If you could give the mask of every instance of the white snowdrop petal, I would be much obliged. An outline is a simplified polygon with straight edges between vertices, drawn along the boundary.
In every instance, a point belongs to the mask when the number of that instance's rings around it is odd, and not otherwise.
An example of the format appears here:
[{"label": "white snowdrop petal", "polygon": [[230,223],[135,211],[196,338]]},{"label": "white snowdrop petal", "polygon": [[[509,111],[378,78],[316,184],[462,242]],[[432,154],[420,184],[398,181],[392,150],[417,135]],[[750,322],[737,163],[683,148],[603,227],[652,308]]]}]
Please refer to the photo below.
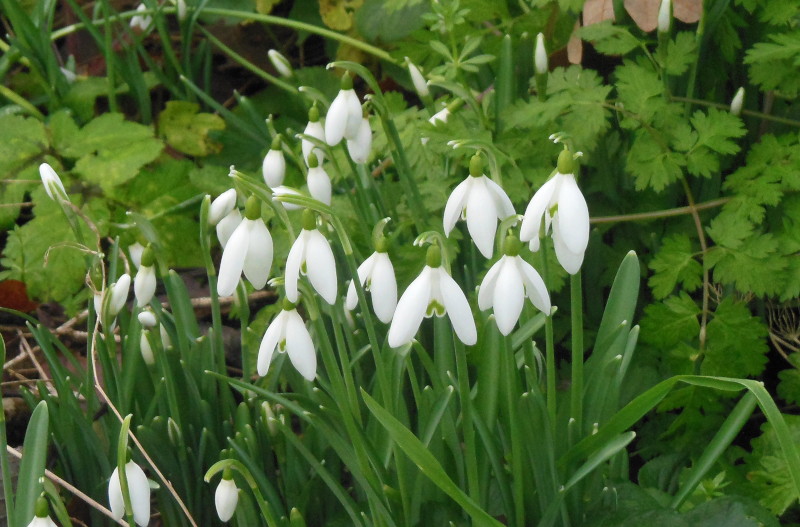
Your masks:
[{"label": "white snowdrop petal", "polygon": [[229,521],[233,517],[238,501],[238,489],[232,479],[228,480],[222,479],[217,487],[215,494],[215,507],[220,521],[225,522]]},{"label": "white snowdrop petal", "polygon": [[226,245],[221,259],[217,286],[218,294],[223,297],[230,296],[234,293],[243,269],[245,257],[247,253],[249,242],[249,224],[254,220],[244,219],[232,234]]},{"label": "white snowdrop petal", "polygon": [[286,165],[285,159],[282,150],[274,150],[270,149],[263,160],[262,167],[262,175],[264,180],[268,187],[273,188],[282,185],[285,177]]},{"label": "white snowdrop petal", "polygon": [[562,240],[572,253],[584,252],[588,244],[590,227],[588,206],[572,174],[562,175],[562,180],[558,197],[558,211],[554,220],[558,225]]},{"label": "white snowdrop petal", "polygon": [[347,125],[348,111],[348,104],[346,92],[352,90],[341,90],[331,104],[325,120],[324,126],[326,142],[331,146],[335,146],[341,141],[344,136]]},{"label": "white snowdrop petal", "polygon": [[119,277],[116,283],[111,287],[111,300],[110,304],[111,314],[115,315],[119,313],[125,305],[129,292],[131,280],[130,276],[126,273]]},{"label": "white snowdrop petal", "polygon": [[128,247],[129,254],[133,264],[135,268],[139,269],[141,262],[141,258],[144,251],[144,246],[137,242],[135,242]]},{"label": "white snowdrop petal", "polygon": [[244,262],[243,268],[243,272],[246,277],[256,289],[262,289],[268,280],[273,258],[273,245],[272,238],[264,222],[260,218],[252,221],[247,252]]},{"label": "white snowdrop petal", "polygon": [[130,460],[125,466],[125,471],[128,484],[134,519],[135,523],[141,527],[145,527],[149,523],[150,515],[150,488],[145,474],[140,466]]},{"label": "white snowdrop petal", "polygon": [[388,342],[391,347],[398,347],[410,342],[417,332],[426,312],[431,295],[432,268],[426,266],[420,274],[408,287],[399,300],[396,308],[388,334]]},{"label": "white snowdrop petal", "polygon": [[229,240],[242,220],[242,215],[238,209],[234,209],[216,224],[216,232],[219,242],[224,250]]},{"label": "white snowdrop petal", "polygon": [[208,220],[210,225],[216,225],[235,208],[237,199],[236,189],[229,189],[221,194],[210,203]]},{"label": "white snowdrop petal", "polygon": [[372,145],[372,132],[367,118],[362,118],[358,131],[354,139],[347,139],[347,147],[351,158],[355,163],[362,164],[366,163],[369,157]]},{"label": "white snowdrop petal", "polygon": [[286,349],[292,364],[299,373],[308,381],[313,381],[316,375],[316,355],[312,339],[302,319],[295,309],[287,313],[286,338],[287,340]]},{"label": "white snowdrop petal", "polygon": [[469,233],[478,249],[485,258],[492,258],[494,242],[497,225],[497,212],[494,201],[483,181],[476,177],[472,188],[467,198],[467,214],[466,221]]},{"label": "white snowdrop petal", "polygon": [[346,94],[347,114],[347,119],[344,133],[344,137],[348,139],[355,139],[358,135],[362,122],[363,117],[361,104],[355,91],[351,89],[352,90],[345,90]]},{"label": "white snowdrop petal", "polygon": [[545,314],[549,315],[551,310],[551,301],[545,283],[537,271],[528,262],[524,261],[521,257],[517,256],[515,262],[523,279],[527,295],[534,306]]},{"label": "white snowdrop petal", "polygon": [[490,177],[483,176],[486,185],[493,198],[498,215],[498,219],[503,220],[516,213],[510,199],[502,187],[495,182]]},{"label": "white snowdrop petal", "polygon": [[462,290],[450,275],[449,276],[441,266],[434,271],[438,271],[440,292],[444,305],[446,311],[449,317],[454,330],[459,339],[466,345],[474,345],[477,340],[477,334],[476,327],[469,304]]},{"label": "white snowdrop petal", "polygon": [[491,308],[494,296],[494,291],[497,278],[503,266],[503,262],[508,258],[504,256],[490,268],[479,287],[478,298],[478,308],[483,311]]},{"label": "white snowdrop petal", "polygon": [[[60,178],[52,167],[47,163],[42,163],[39,167],[40,176],[47,194],[51,199],[56,200],[66,198],[67,194],[62,182]],[[60,190],[61,196],[57,195]]]},{"label": "white snowdrop petal", "polygon": [[570,274],[574,275],[579,271],[583,261],[584,255],[584,251],[576,252],[572,252],[568,246],[564,242],[559,226],[554,222],[553,229],[553,243],[557,259],[563,268]]},{"label": "white snowdrop petal", "polygon": [[336,266],[334,256],[328,240],[316,229],[309,232],[306,253],[306,259],[307,275],[313,287],[323,298],[327,302],[332,305],[336,303],[337,289],[337,277]]},{"label": "white snowdrop petal", "polygon": [[[377,253],[373,253],[357,268],[357,278],[362,287],[364,286],[368,278],[371,276]],[[354,281],[351,280],[349,285],[345,302],[345,306],[347,310],[353,310],[357,306],[358,300],[356,287]]]},{"label": "white snowdrop petal", "polygon": [[282,310],[273,320],[268,327],[261,341],[257,358],[257,372],[259,376],[266,376],[273,356],[278,343],[285,338],[287,315],[287,311]]},{"label": "white snowdrop petal", "polygon": [[448,236],[461,216],[463,210],[465,206],[464,201],[472,185],[471,179],[475,179],[469,176],[455,187],[448,199],[444,210],[443,225],[445,235]]},{"label": "white snowdrop petal", "polygon": [[118,472],[118,468],[114,468],[109,481],[108,492],[109,504],[113,518],[119,520],[124,516],[125,510],[120,481]]},{"label": "white snowdrop petal", "polygon": [[379,320],[385,323],[391,322],[393,316],[397,305],[397,284],[394,269],[387,253],[375,253],[375,263],[372,271],[371,290],[371,294],[374,311]]},{"label": "white snowdrop petal", "polygon": [[521,313],[525,298],[522,278],[512,259],[504,260],[503,268],[499,274],[496,283],[493,302],[495,319],[499,330],[503,335],[507,335],[512,331],[518,320]]},{"label": "white snowdrop petal", "polygon": [[327,205],[331,205],[331,200],[332,190],[330,178],[326,171],[320,166],[308,169],[307,182],[309,193],[312,197]]},{"label": "white snowdrop petal", "polygon": [[520,231],[520,240],[526,242],[531,240],[539,235],[543,217],[550,206],[557,184],[556,177],[549,180],[535,193],[525,211]]},{"label": "white snowdrop petal", "polygon": [[286,260],[284,285],[287,298],[290,302],[296,303],[298,300],[298,293],[297,284],[299,277],[301,267],[305,261],[306,245],[309,231],[303,229],[295,241],[290,250]]},{"label": "white snowdrop petal", "polygon": [[[307,164],[309,155],[314,152],[318,159],[319,164],[321,165],[326,156],[324,150],[318,147],[313,143],[306,139],[302,139],[301,144],[303,155],[303,159]],[[325,131],[321,122],[320,121],[308,122],[308,123],[303,133],[308,136],[313,137],[324,143],[326,140]]]},{"label": "white snowdrop petal", "polygon": [[146,328],[151,328],[156,326],[157,322],[156,318],[152,311],[146,310],[140,312],[137,317],[141,325]]},{"label": "white snowdrop petal", "polygon": [[137,302],[137,307],[141,308],[148,305],[154,295],[156,289],[157,283],[154,266],[141,266],[136,275],[134,282],[134,291]]},{"label": "white snowdrop petal", "polygon": [[[281,185],[272,189],[273,193],[273,201],[276,201],[275,197],[279,197],[285,195],[291,195],[302,196],[299,192],[289,187]],[[284,202],[280,202],[286,210],[300,210],[302,206],[290,203]]]}]

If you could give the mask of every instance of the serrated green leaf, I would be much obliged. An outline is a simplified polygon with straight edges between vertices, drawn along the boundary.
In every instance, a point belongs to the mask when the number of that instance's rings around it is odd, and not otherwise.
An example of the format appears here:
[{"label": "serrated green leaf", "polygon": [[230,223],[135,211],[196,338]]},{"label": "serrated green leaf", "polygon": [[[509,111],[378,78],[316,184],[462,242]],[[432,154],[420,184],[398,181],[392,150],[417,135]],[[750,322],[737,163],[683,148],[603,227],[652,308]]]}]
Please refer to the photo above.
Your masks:
[{"label": "serrated green leaf", "polygon": [[800,87],[800,74],[798,68],[800,64],[800,31],[796,30],[788,33],[771,34],[769,37],[772,42],[763,42],[757,44],[747,52],[744,62],[750,65],[750,80],[765,90],[780,90],[784,95],[792,97],[796,96]]},{"label": "serrated green leaf", "polygon": [[[761,504],[769,509],[774,513],[780,515],[791,505],[796,502],[798,498],[788,466],[784,458],[778,454],[780,448],[777,435],[772,423],[765,423],[762,427],[762,435],[751,441],[752,453],[746,458],[747,476],[753,490],[753,497],[757,498]],[[800,416],[783,414],[783,417],[788,427],[792,441],[796,444],[800,444]]]},{"label": "serrated green leaf", "polygon": [[672,75],[680,75],[687,71],[690,65],[697,60],[696,54],[697,50],[696,36],[693,32],[684,31],[678,33],[674,39],[669,41],[667,48],[667,54],[664,68],[667,74]]},{"label": "serrated green leaf", "polygon": [[682,291],[678,295],[666,298],[663,302],[651,304],[645,308],[645,315],[642,320],[640,337],[642,341],[661,349],[669,349],[684,341],[693,341],[699,333],[700,326],[699,321],[701,310],[695,301],[686,293]]},{"label": "serrated green leaf", "polygon": [[746,132],[740,119],[730,113],[711,108],[706,114],[699,110],[690,118],[696,132],[696,142],[687,153],[687,170],[694,175],[708,177],[719,172],[719,154],[724,155],[736,154],[739,150],[739,146],[731,140],[743,136]]},{"label": "serrated green leaf", "polygon": [[659,299],[663,298],[671,294],[675,287],[680,283],[686,292],[695,291],[702,283],[702,274],[703,270],[701,264],[695,259],[697,255],[688,236],[681,234],[675,234],[665,239],[663,244],[656,255],[650,263],[650,267],[654,272],[648,282],[653,291],[654,296]]},{"label": "serrated green leaf", "polygon": [[760,374],[766,363],[766,353],[768,349],[766,341],[767,331],[762,320],[753,316],[745,304],[737,302],[730,297],[726,297],[717,307],[712,318],[707,327],[707,344],[705,358],[702,364],[702,373],[708,375],[735,377],[744,378]]},{"label": "serrated green leaf", "polygon": [[210,138],[209,133],[213,131],[220,131],[225,129],[225,122],[220,116],[212,113],[199,112],[199,104],[185,101],[169,101],[163,111],[159,114],[158,121],[159,135],[164,138],[168,145],[182,153],[192,156],[204,156],[221,151],[221,145]]},{"label": "serrated green leaf", "polygon": [[713,277],[715,281],[726,284],[732,284],[740,291],[751,292],[757,295],[770,295],[780,292],[783,282],[783,276],[782,271],[786,268],[787,264],[784,258],[780,258],[780,245],[774,236],[769,233],[751,237],[737,249],[733,250],[721,247],[713,247],[706,254],[706,265],[713,268]]},{"label": "serrated green leaf", "polygon": [[635,176],[635,185],[637,190],[643,190],[649,187],[658,192],[679,179],[682,175],[682,168],[684,161],[683,156],[667,148],[653,137],[652,132],[645,130],[639,130],[628,153],[626,171]]},{"label": "serrated green leaf", "polygon": [[596,50],[603,54],[612,55],[624,55],[638,47],[642,44],[639,39],[629,32],[627,28],[618,25],[614,25],[610,19],[605,21],[585,26],[580,29],[579,34],[582,39],[592,42]]},{"label": "serrated green leaf", "polygon": [[[0,119],[0,178],[5,180],[0,187],[0,203],[7,205],[0,208],[0,229],[6,229],[12,226],[19,214],[20,207],[9,205],[22,202],[26,192],[39,185],[39,176],[37,168],[48,148],[49,143],[44,125],[38,120],[17,115],[2,115]],[[33,181],[24,183],[22,180]]]},{"label": "serrated green leaf", "polygon": [[625,110],[634,114],[638,117],[635,125],[639,126],[639,120],[645,123],[650,123],[655,115],[664,109],[667,103],[663,97],[664,85],[656,72],[652,69],[632,62],[626,61],[624,65],[617,68],[615,72],[617,78],[616,85],[619,101]]},{"label": "serrated green leaf", "polygon": [[778,373],[779,383],[777,389],[778,395],[785,401],[790,404],[800,404],[800,370],[793,367],[781,371]]}]

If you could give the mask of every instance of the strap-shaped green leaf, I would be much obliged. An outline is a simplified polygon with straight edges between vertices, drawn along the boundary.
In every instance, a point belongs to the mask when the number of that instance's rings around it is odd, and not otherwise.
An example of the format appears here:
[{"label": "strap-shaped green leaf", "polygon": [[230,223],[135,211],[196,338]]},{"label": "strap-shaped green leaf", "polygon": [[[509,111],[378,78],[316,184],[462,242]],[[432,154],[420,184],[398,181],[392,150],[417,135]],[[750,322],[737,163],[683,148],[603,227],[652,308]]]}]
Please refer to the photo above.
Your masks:
[{"label": "strap-shaped green leaf", "polygon": [[42,400],[33,411],[25,436],[22,461],[20,465],[19,476],[16,491],[16,498],[14,512],[14,520],[10,527],[22,527],[28,524],[34,515],[35,504],[42,491],[40,480],[44,475],[49,431],[49,417],[47,403]]}]

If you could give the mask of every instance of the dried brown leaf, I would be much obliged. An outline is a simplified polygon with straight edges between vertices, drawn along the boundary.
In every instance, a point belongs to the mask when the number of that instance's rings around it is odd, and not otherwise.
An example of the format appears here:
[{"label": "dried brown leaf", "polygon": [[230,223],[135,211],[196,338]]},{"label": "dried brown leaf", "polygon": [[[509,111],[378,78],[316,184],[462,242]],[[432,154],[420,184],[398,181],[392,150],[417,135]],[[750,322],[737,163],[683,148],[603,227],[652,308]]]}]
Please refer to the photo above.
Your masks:
[{"label": "dried brown leaf", "polygon": [[657,21],[660,4],[660,0],[624,0],[624,7],[639,28],[646,32],[654,31],[657,26]]},{"label": "dried brown leaf", "polygon": [[703,9],[703,0],[673,0],[673,14],[676,19],[689,24],[698,22],[701,16]]},{"label": "dried brown leaf", "polygon": [[567,53],[568,61],[572,64],[580,64],[582,60],[583,47],[582,46],[582,40],[579,35],[580,23],[576,22],[574,29],[567,45]]},{"label": "dried brown leaf", "polygon": [[583,9],[583,25],[587,26],[607,20],[615,20],[615,16],[613,6],[613,0],[586,0]]}]

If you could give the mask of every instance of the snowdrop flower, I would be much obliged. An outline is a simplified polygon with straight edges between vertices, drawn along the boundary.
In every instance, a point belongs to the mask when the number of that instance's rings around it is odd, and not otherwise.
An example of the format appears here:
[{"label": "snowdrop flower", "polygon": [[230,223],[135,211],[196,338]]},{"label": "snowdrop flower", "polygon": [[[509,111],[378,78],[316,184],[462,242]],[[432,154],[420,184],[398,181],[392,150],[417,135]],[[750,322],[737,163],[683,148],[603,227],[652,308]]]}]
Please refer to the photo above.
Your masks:
[{"label": "snowdrop flower", "polygon": [[226,215],[216,226],[216,231],[217,237],[224,251],[228,241],[242,221],[242,215],[238,209],[234,209]]},{"label": "snowdrop flower", "polygon": [[657,27],[658,33],[667,33],[670,29],[672,12],[671,5],[671,0],[662,0],[659,9],[657,21]]},{"label": "snowdrop flower", "polygon": [[556,173],[535,193],[526,210],[520,232],[521,241],[530,241],[531,251],[537,251],[540,246],[540,235],[546,235],[552,226],[552,235],[557,258],[562,267],[570,274],[576,274],[581,267],[588,242],[590,228],[588,206],[577,184],[573,173],[575,164],[572,153],[565,149],[559,156]]},{"label": "snowdrop flower", "polygon": [[276,136],[271,145],[271,147],[264,159],[262,165],[262,172],[263,178],[268,187],[272,188],[281,186],[285,177],[286,167],[286,163],[281,146],[281,140],[280,136]]},{"label": "snowdrop flower", "polygon": [[236,486],[229,467],[223,470],[223,476],[215,492],[215,504],[217,513],[220,521],[225,522],[229,521],[233,516],[238,502],[239,494],[239,490]]},{"label": "snowdrop flower", "polygon": [[156,290],[156,276],[154,264],[155,263],[152,248],[148,246],[143,253],[140,266],[134,280],[134,291],[137,302],[137,307],[141,308],[149,304]]},{"label": "snowdrop flower", "polygon": [[152,328],[156,326],[157,322],[156,318],[152,311],[147,309],[140,312],[137,316],[139,323],[145,328]]},{"label": "snowdrop flower", "polygon": [[110,324],[110,327],[114,327],[116,315],[122,310],[127,300],[131,280],[129,274],[124,274],[119,277],[118,281],[100,292],[95,294],[93,299],[95,310],[99,317],[103,325]]},{"label": "snowdrop flower", "polygon": [[412,83],[419,97],[422,98],[429,96],[430,92],[427,82],[416,65],[411,62],[408,57],[405,57],[406,62]]},{"label": "snowdrop flower", "polygon": [[[147,478],[141,467],[132,461],[128,461],[124,468],[129,490],[132,512],[135,523],[141,527],[145,526],[149,523],[150,515],[150,489]],[[125,514],[125,508],[118,469],[115,468],[109,481],[108,494],[112,516],[117,520],[122,519]]]},{"label": "snowdrop flower", "polygon": [[162,346],[164,349],[168,349],[172,347],[172,342],[168,332],[163,324],[159,324],[159,332],[161,340]]},{"label": "snowdrop flower", "polygon": [[217,288],[219,296],[231,296],[235,290],[242,272],[256,289],[262,289],[266,284],[273,259],[273,249],[272,238],[260,215],[260,202],[257,197],[253,196],[248,199],[245,209],[245,217],[234,231],[224,249],[220,264]]},{"label": "snowdrop flower", "polygon": [[496,322],[501,333],[506,336],[511,332],[519,319],[526,295],[537,309],[549,315],[551,310],[551,304],[548,292],[542,279],[535,269],[518,255],[521,244],[515,236],[507,236],[504,248],[505,254],[490,268],[480,286],[478,297],[478,305],[481,310],[493,309]]},{"label": "snowdrop flower", "polygon": [[[433,115],[428,121],[431,125],[436,126],[440,123],[446,123],[448,120],[450,115],[463,105],[463,101],[461,99],[457,99],[441,110]],[[422,137],[420,142],[424,145],[428,144],[429,138],[427,137]]]},{"label": "snowdrop flower", "polygon": [[286,352],[294,368],[308,381],[313,381],[316,375],[316,355],[313,342],[302,318],[297,311],[294,303],[287,298],[284,302],[282,311],[275,318],[268,327],[260,345],[257,360],[257,371],[260,376],[266,376],[276,349],[279,353]]},{"label": "snowdrop flower", "polygon": [[544,75],[548,73],[548,56],[545,45],[544,36],[540,31],[537,35],[535,50],[534,65],[536,74],[540,75]]},{"label": "snowdrop flower", "polygon": [[232,212],[236,206],[237,198],[236,190],[232,188],[224,192],[214,199],[210,205],[208,219],[210,225],[218,225],[220,221]]},{"label": "snowdrop flower", "polygon": [[348,71],[342,78],[340,90],[330,107],[325,121],[325,136],[330,146],[336,146],[343,138],[356,139],[362,118],[362,108],[358,97],[353,88],[353,83]]},{"label": "snowdrop flower", "polygon": [[303,229],[291,248],[288,255],[285,268],[285,289],[287,299],[295,304],[298,300],[298,289],[297,285],[300,274],[307,275],[311,284],[324,300],[331,305],[335,304],[337,293],[337,277],[335,261],[329,242],[317,228],[315,214],[310,210],[306,209],[303,213],[302,223]]},{"label": "snowdrop flower", "polygon": [[[302,194],[296,190],[290,187],[281,185],[272,189],[273,197],[273,201],[281,201],[279,198],[286,195],[291,195],[302,196]],[[286,202],[280,202],[286,210],[300,210],[302,206]]]},{"label": "snowdrop flower", "polygon": [[731,102],[730,108],[730,112],[732,115],[739,116],[742,109],[745,92],[744,87],[739,87],[733,98]]},{"label": "snowdrop flower", "polygon": [[487,258],[492,257],[498,219],[504,219],[515,214],[512,203],[502,188],[489,178],[484,175],[481,158],[477,153],[470,161],[470,175],[453,190],[445,206],[443,223],[445,235],[449,235],[459,218],[466,220],[469,233],[482,255]]},{"label": "snowdrop flower", "polygon": [[144,246],[137,242],[136,242],[128,246],[129,254],[134,267],[138,269],[140,267],[142,255],[144,251]]},{"label": "snowdrop flower", "polygon": [[463,292],[455,281],[441,265],[441,249],[437,246],[430,246],[426,258],[426,265],[420,274],[408,287],[398,302],[388,335],[388,342],[391,347],[398,347],[410,342],[416,334],[423,319],[435,315],[439,317],[448,315],[456,335],[465,345],[474,345],[477,340],[476,326],[467,300]]},{"label": "snowdrop flower", "polygon": [[330,178],[326,171],[319,165],[316,155],[312,151],[307,161],[308,166],[307,181],[310,196],[328,205],[331,205],[331,200],[332,190]]},{"label": "snowdrop flower", "polygon": [[[132,29],[144,32],[152,25],[153,21],[152,17],[148,14],[143,15],[138,14],[131,18],[129,24]],[[137,6],[136,11],[141,13],[147,11],[147,7],[142,3]]]},{"label": "snowdrop flower", "polygon": [[[394,269],[387,252],[387,241],[382,235],[377,243],[375,252],[357,268],[357,278],[359,282],[366,291],[371,291],[374,311],[379,320],[387,324],[391,322],[397,303],[397,286]],[[353,310],[359,301],[355,284],[352,280],[348,288],[345,306],[347,310]]]},{"label": "snowdrop flower", "polygon": [[176,11],[177,17],[179,21],[185,21],[187,13],[187,8],[185,0],[176,0]]},{"label": "snowdrop flower", "polygon": [[63,200],[64,201],[69,201],[66,191],[60,178],[52,167],[47,163],[42,163],[39,167],[39,171],[41,179],[48,197],[55,201]]},{"label": "snowdrop flower", "polygon": [[58,527],[49,516],[49,507],[46,499],[43,495],[36,500],[34,517],[26,527]]},{"label": "snowdrop flower", "polygon": [[293,76],[293,70],[289,61],[283,54],[274,49],[270,49],[268,52],[268,57],[273,66],[282,77],[288,78]]},{"label": "snowdrop flower", "polygon": [[154,364],[155,360],[151,345],[148,336],[150,332],[147,330],[142,330],[140,337],[140,352],[145,363],[149,366]]},{"label": "snowdrop flower", "polygon": [[355,163],[362,164],[366,163],[371,152],[372,142],[372,133],[368,119],[363,116],[355,138],[347,138],[347,147],[350,157]]},{"label": "snowdrop flower", "polygon": [[[309,120],[303,134],[316,139],[323,143],[326,143],[326,137],[325,130],[319,119],[319,111],[315,102],[308,114]],[[301,147],[303,155],[303,159],[307,161],[310,154],[314,152],[321,164],[325,158],[325,154],[324,150],[317,146],[310,140],[303,138],[301,140]]]}]

